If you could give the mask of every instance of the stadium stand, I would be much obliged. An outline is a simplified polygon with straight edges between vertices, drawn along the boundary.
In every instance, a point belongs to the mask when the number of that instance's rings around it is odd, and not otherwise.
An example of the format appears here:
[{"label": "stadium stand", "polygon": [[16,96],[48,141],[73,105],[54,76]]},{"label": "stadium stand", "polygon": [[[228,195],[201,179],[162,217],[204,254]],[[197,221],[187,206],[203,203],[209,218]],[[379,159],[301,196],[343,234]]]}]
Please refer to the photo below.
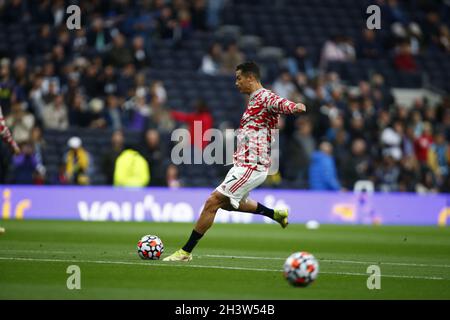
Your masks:
[{"label": "stadium stand", "polygon": [[[69,137],[79,136],[95,162],[90,182],[94,185],[107,184],[107,178],[101,170],[101,155],[108,151],[113,130],[124,130],[126,143],[140,149],[145,148],[143,141],[147,129],[155,128],[161,133],[161,143],[167,146],[165,168],[170,164],[170,132],[180,124],[170,117],[170,110],[192,112],[198,99],[206,101],[217,128],[237,128],[246,101],[234,86],[234,75],[222,69],[222,56],[232,44],[238,44],[239,54],[230,58],[256,60],[263,68],[263,83],[270,88],[284,71],[288,71],[295,90],[289,99],[305,101],[309,111],[306,117],[284,117],[281,129],[281,178],[269,181],[266,187],[291,188],[308,188],[307,167],[312,153],[324,139],[333,144],[333,154],[342,188],[352,189],[355,181],[371,179],[379,191],[449,192],[450,98],[450,64],[449,5],[439,1],[379,1],[382,12],[382,28],[373,32],[373,42],[365,30],[367,1],[337,0],[308,1],[304,0],[209,0],[148,0],[74,1],[82,8],[82,30],[68,30],[65,24],[67,1],[40,1],[14,0],[0,3],[0,101],[7,119],[16,104],[34,117],[36,125],[43,128],[45,149],[41,164],[47,169],[36,173],[36,183],[56,183],[63,167],[63,157]],[[215,186],[223,177],[223,166],[196,166],[182,165],[178,168],[183,186]],[[444,97],[436,107],[425,99],[419,99],[411,106],[399,105],[390,91],[394,88],[429,88]],[[55,107],[61,119],[69,121],[68,129],[59,130],[47,128],[42,116],[61,94],[65,100],[61,111]],[[1,163],[1,183],[13,183],[11,160]],[[364,151],[352,150],[357,139],[364,140]],[[213,74],[203,72],[205,61],[218,71]],[[1,146],[2,159],[11,159],[5,147]],[[296,159],[288,161],[287,150],[296,152]],[[10,120],[13,134],[20,122]],[[354,160],[355,168],[347,168],[348,159]],[[214,55],[208,54],[215,43],[218,48]],[[301,129],[306,122],[311,126],[311,131]],[[426,159],[421,159],[420,152],[426,152]],[[163,84],[152,89],[157,80]]]}]

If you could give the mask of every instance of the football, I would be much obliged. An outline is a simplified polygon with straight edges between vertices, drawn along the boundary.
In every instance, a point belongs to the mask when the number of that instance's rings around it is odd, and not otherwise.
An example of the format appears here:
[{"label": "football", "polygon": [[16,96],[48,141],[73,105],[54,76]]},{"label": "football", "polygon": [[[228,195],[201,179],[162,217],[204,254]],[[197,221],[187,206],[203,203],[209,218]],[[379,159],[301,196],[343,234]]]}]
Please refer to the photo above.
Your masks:
[{"label": "football", "polygon": [[164,251],[164,246],[162,240],[158,236],[152,235],[145,235],[138,241],[137,248],[138,254],[142,259],[147,260],[158,260],[161,256]]},{"label": "football", "polygon": [[294,286],[301,287],[305,287],[309,285],[317,278],[319,270],[319,266],[318,262],[313,255],[307,252],[297,252],[288,257],[285,262],[284,267],[284,276],[289,283]]}]

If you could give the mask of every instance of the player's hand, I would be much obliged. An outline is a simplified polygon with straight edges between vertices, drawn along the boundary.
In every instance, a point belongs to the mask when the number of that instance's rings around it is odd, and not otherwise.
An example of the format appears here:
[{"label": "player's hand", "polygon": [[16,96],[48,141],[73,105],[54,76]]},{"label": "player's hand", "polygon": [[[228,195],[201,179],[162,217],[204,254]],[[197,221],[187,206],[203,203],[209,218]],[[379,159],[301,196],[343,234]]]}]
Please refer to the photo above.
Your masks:
[{"label": "player's hand", "polygon": [[296,109],[300,112],[306,112],[306,107],[305,105],[301,103],[297,103],[296,105]]}]

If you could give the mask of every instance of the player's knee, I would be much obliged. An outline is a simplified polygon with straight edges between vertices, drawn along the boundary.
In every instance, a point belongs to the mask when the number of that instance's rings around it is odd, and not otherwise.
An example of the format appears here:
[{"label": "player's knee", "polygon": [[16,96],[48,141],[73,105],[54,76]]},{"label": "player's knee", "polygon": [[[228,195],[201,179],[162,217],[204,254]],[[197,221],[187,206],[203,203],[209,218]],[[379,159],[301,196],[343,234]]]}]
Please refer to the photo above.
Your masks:
[{"label": "player's knee", "polygon": [[204,211],[212,212],[215,213],[217,209],[218,209],[226,205],[226,203],[224,197],[216,193],[214,193],[210,195],[205,204],[205,209]]}]

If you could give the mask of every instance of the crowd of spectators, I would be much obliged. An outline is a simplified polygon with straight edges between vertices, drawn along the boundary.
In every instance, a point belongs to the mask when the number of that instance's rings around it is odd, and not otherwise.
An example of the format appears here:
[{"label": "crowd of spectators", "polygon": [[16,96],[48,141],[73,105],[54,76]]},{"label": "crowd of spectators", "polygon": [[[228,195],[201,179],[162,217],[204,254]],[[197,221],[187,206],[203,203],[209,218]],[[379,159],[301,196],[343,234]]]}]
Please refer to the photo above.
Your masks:
[{"label": "crowd of spectators", "polygon": [[[170,164],[168,144],[160,139],[160,132],[169,132],[182,122],[188,125],[195,119],[205,122],[204,128],[210,128],[214,120],[208,110],[208,101],[198,103],[197,111],[187,114],[171,110],[165,85],[144,71],[158,63],[152,56],[152,47],[163,41],[174,51],[195,32],[212,32],[220,23],[220,12],[226,1],[188,0],[165,1],[161,0],[97,0],[80,2],[84,27],[79,30],[68,30],[64,22],[66,1],[37,1],[13,0],[0,2],[0,20],[5,24],[33,23],[39,26],[37,37],[26,49],[23,55],[12,56],[0,51],[0,103],[13,136],[22,148],[22,154],[13,157],[8,166],[6,148],[1,146],[1,183],[89,184],[93,174],[103,174],[108,184],[117,184],[117,177],[128,176],[116,172],[117,159],[127,150],[123,163],[134,156],[136,149],[148,165],[149,177],[143,184],[177,187],[184,184],[176,166]],[[423,21],[410,21],[396,0],[380,1],[391,31],[387,38],[378,39],[376,31],[364,30],[359,40],[337,34],[325,42],[318,63],[302,45],[281,64],[284,68],[274,82],[264,84],[282,96],[297,101],[303,101],[308,107],[308,115],[283,117],[280,124],[282,146],[281,178],[270,181],[281,187],[350,190],[357,180],[372,180],[380,191],[450,192],[449,176],[450,102],[448,95],[439,106],[432,105],[425,99],[418,99],[413,106],[398,105],[381,75],[375,74],[367,81],[361,81],[356,91],[343,82],[337,73],[324,71],[330,61],[353,61],[357,59],[375,59],[391,53],[393,64],[400,70],[411,72],[418,70],[413,56],[425,49],[450,53],[450,38],[448,28],[439,12],[430,10]],[[111,147],[102,157],[101,166],[94,169],[89,151],[84,148],[81,139],[74,137],[68,141],[57,176],[46,176],[45,161],[46,148],[45,129],[64,130],[70,128],[89,128],[97,130],[112,130]],[[235,42],[214,42],[199,62],[198,71],[212,76],[233,74],[235,66],[247,58]],[[143,142],[139,147],[127,145],[123,132],[129,130],[142,132]]]},{"label": "crowd of spectators", "polygon": [[[450,151],[448,144],[450,137],[450,103],[448,94],[439,106],[432,105],[425,99],[417,99],[412,106],[399,105],[395,100],[382,75],[375,72],[368,81],[361,81],[357,90],[350,90],[335,72],[326,72],[329,62],[352,62],[359,59],[376,59],[390,57],[392,64],[399,72],[412,73],[420,71],[416,56],[426,51],[436,51],[450,55],[448,24],[445,20],[449,13],[448,9],[440,11],[433,1],[415,3],[417,11],[423,15],[409,16],[403,2],[395,0],[380,0],[375,3],[381,7],[383,24],[390,31],[382,33],[364,27],[360,38],[354,39],[338,33],[324,43],[317,66],[304,47],[300,45],[284,64],[285,69],[273,84],[273,90],[283,96],[304,101],[310,106],[308,117],[289,119],[285,130],[288,154],[297,153],[284,167],[284,176],[293,181],[295,186],[331,190],[351,190],[357,180],[372,180],[377,190],[390,191],[429,192],[450,191],[449,171]],[[304,169],[309,163],[309,170]]]},{"label": "crowd of spectators", "polygon": [[447,96],[441,105],[433,106],[425,99],[417,99],[411,107],[399,105],[384,84],[384,78],[380,75],[375,73],[369,81],[361,81],[357,88],[347,86],[340,79],[338,74],[330,72],[310,80],[302,71],[294,79],[286,70],[274,83],[272,88],[276,93],[285,95],[295,101],[302,101],[309,107],[306,115],[285,117],[281,123],[282,133],[281,175],[295,187],[322,190],[352,190],[356,180],[371,180],[379,191],[428,192],[449,191],[450,183],[448,171],[450,163],[450,150],[448,142],[450,135],[450,100]]},{"label": "crowd of spectators", "polygon": [[374,3],[381,8],[381,26],[389,32],[379,32],[375,29],[364,28],[357,39],[338,33],[325,42],[321,50],[320,65],[321,70],[326,69],[328,63],[333,61],[350,62],[360,59],[377,59],[389,57],[394,67],[399,71],[412,73],[420,71],[416,57],[426,51],[450,53],[450,38],[449,25],[444,19],[448,19],[449,11],[447,4],[447,11],[439,12],[441,7],[435,5],[435,1],[416,1],[416,12],[424,12],[420,17],[408,15],[403,2],[396,0],[379,0]]}]

